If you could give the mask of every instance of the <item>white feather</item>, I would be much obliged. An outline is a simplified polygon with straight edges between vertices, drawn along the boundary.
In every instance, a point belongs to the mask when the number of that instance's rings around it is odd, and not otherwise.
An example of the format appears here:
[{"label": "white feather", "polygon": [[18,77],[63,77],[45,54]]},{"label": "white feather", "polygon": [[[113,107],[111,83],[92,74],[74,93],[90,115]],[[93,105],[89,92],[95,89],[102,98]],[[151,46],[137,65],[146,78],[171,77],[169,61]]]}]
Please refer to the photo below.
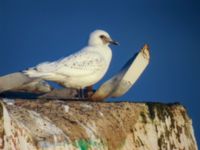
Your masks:
[{"label": "white feather", "polygon": [[106,37],[109,34],[104,31],[98,30],[91,34],[89,41],[89,45],[76,53],[64,58],[57,61],[51,62],[45,62],[40,64],[35,67],[28,70],[24,71],[29,77],[37,77],[46,80],[54,81],[63,85],[67,87],[78,88],[82,88],[94,84],[100,80],[105,74],[110,64],[111,58],[112,58],[112,54],[111,50],[108,46],[103,43],[99,36],[103,34],[105,34]]}]

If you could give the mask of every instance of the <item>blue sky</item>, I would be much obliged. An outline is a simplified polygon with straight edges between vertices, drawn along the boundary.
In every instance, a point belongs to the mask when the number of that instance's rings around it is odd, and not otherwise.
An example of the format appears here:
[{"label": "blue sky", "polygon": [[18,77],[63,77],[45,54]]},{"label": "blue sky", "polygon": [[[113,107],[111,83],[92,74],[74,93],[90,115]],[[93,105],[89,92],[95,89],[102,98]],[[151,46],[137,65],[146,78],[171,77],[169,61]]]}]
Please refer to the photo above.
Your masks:
[{"label": "blue sky", "polygon": [[112,0],[108,1],[104,0],[86,0],[82,1],[74,0],[58,0],[54,1],[50,0],[20,0],[16,1],[8,0],[0,0],[0,15],[1,19],[0,26],[0,75],[4,75],[13,72],[20,71],[44,61],[52,61],[68,55],[78,50],[86,45],[89,33],[96,29],[103,29],[109,32],[112,37],[120,42],[120,46],[116,47],[112,46],[113,52],[113,59],[109,71],[101,82],[95,85],[97,87],[104,81],[110,77],[120,69],[128,59],[138,51],[142,47],[144,43],[148,43],[151,48],[151,61],[149,66],[142,76],[127,94],[116,100],[151,101],[157,101],[165,103],[172,102],[179,102],[185,106],[188,110],[190,117],[192,116],[196,137],[200,145],[200,126],[199,122],[200,116],[200,86],[200,61],[199,57],[200,53],[200,3],[196,0],[185,0],[151,1],[139,0],[141,1],[125,0],[121,1],[117,0]]}]

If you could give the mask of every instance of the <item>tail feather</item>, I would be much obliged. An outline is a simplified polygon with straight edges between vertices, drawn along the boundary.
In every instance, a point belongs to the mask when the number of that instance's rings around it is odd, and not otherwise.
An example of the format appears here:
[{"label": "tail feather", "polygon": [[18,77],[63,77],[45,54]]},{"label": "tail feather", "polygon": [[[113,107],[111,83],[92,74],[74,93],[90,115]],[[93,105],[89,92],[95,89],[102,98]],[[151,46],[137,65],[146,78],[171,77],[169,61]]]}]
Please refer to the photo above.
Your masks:
[{"label": "tail feather", "polygon": [[32,78],[41,78],[49,75],[49,73],[44,72],[40,72],[34,69],[31,69],[23,71],[23,73]]}]

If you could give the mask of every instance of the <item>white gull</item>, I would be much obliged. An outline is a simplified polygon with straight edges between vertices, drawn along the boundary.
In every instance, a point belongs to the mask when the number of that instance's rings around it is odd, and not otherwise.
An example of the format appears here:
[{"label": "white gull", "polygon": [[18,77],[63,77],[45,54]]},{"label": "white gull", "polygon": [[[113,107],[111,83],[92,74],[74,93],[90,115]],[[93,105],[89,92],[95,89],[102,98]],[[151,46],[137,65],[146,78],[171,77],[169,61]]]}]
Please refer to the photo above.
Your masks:
[{"label": "white gull", "polygon": [[32,78],[38,78],[46,80],[53,81],[65,87],[80,89],[82,89],[88,86],[90,86],[98,82],[104,76],[108,69],[111,61],[112,56],[112,52],[110,46],[109,48],[109,44],[112,44],[117,45],[118,43],[112,40],[109,34],[106,32],[102,30],[95,30],[95,31],[91,33],[89,38],[88,45],[79,51],[64,58],[57,61],[51,62],[45,62],[38,65],[37,66],[24,71],[25,74]]}]

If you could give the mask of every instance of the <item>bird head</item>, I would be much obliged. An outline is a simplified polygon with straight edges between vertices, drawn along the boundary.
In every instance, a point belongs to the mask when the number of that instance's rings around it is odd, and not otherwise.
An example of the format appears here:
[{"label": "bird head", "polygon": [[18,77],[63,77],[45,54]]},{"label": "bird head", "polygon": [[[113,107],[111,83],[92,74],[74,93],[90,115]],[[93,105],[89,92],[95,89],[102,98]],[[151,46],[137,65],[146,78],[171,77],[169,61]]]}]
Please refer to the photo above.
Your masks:
[{"label": "bird head", "polygon": [[109,34],[105,31],[101,30],[95,30],[95,31],[91,33],[89,39],[88,44],[92,46],[100,46],[104,45],[107,46],[111,44],[115,45],[119,45],[119,43],[113,40],[112,39]]}]

